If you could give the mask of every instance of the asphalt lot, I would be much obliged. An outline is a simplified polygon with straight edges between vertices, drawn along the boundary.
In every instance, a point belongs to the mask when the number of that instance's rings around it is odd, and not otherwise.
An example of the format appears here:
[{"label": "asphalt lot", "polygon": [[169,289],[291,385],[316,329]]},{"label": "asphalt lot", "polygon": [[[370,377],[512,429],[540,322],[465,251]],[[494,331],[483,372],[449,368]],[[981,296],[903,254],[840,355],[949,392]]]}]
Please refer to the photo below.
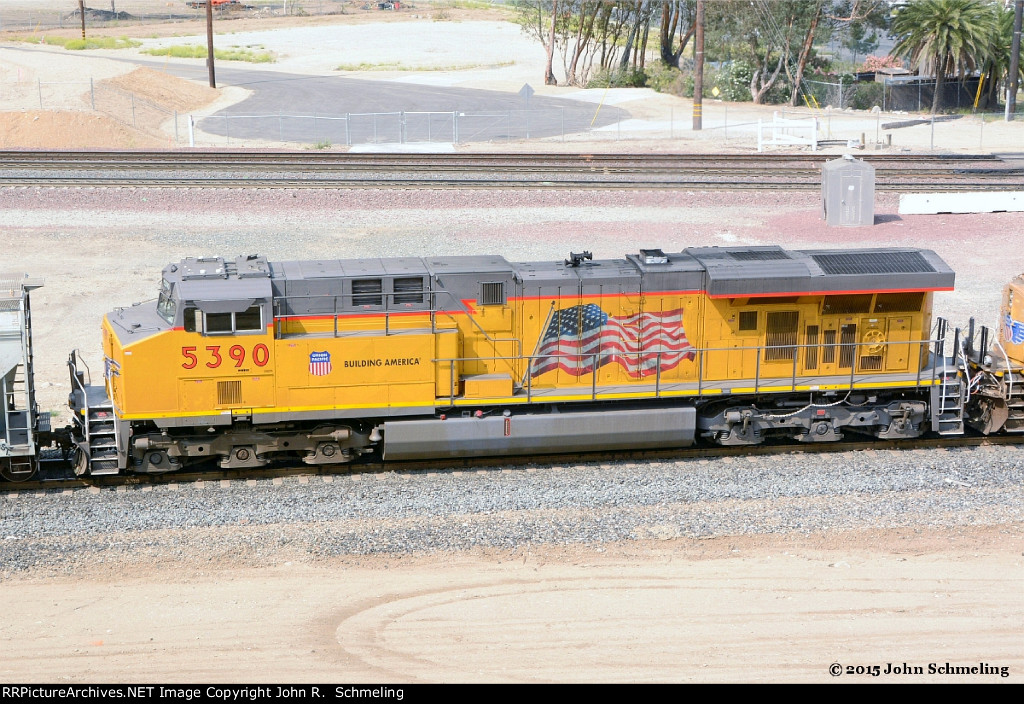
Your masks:
[{"label": "asphalt lot", "polygon": [[[216,64],[215,75],[217,87],[235,86],[252,92],[248,98],[196,121],[197,127],[205,133],[245,140],[292,141],[309,143],[325,140],[338,144],[355,144],[369,142],[453,142],[494,141],[552,137],[608,126],[630,117],[630,113],[622,108],[569,99],[509,92],[403,82],[357,79],[338,76],[301,75]],[[125,59],[188,79],[204,81],[209,77],[205,64],[195,65]]]}]

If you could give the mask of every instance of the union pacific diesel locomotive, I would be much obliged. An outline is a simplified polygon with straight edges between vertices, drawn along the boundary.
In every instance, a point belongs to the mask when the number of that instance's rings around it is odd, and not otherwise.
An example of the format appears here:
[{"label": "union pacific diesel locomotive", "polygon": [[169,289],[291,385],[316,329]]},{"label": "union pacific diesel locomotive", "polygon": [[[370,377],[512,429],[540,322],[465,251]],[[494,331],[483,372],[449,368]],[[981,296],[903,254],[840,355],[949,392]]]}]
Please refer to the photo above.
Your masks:
[{"label": "union pacific diesel locomotive", "polygon": [[29,294],[38,284],[8,277],[0,285],[0,355],[5,411],[0,428],[0,467],[8,478],[32,473],[40,445],[58,443],[72,450],[78,474],[170,471],[214,459],[224,468],[257,467],[278,459],[298,459],[313,465],[353,462],[366,455],[385,460],[513,454],[521,455],[684,446],[699,442],[752,445],[774,436],[809,442],[837,441],[848,431],[888,439],[964,433],[965,423],[986,432],[1024,432],[1024,279],[1015,279],[1005,290],[998,336],[986,327],[963,335],[932,315],[933,292],[953,289],[954,273],[933,251],[907,248],[792,251],[774,247],[693,248],[669,254],[653,249],[602,262],[574,252],[565,262],[511,263],[498,256],[268,262],[264,257],[188,258],[164,268],[157,301],[114,310],[103,320],[103,385],[93,384],[75,352],[70,354],[72,426],[52,431],[34,401]]}]

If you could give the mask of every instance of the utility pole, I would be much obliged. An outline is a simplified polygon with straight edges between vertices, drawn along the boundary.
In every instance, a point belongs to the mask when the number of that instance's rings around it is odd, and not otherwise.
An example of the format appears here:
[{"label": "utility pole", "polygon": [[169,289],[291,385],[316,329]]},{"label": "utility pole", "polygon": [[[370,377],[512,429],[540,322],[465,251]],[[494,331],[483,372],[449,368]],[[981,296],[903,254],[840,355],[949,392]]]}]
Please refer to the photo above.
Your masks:
[{"label": "utility pole", "polygon": [[81,22],[81,33],[83,41],[86,37],[85,19],[84,10],[84,0],[78,0]]},{"label": "utility pole", "polygon": [[692,129],[699,132],[702,128],[702,103],[704,56],[704,0],[697,0],[696,5],[695,28],[695,62],[693,108],[693,122]]},{"label": "utility pole", "polygon": [[1010,75],[1010,83],[1008,91],[1005,121],[1013,121],[1016,108],[1016,96],[1019,84],[1021,36],[1022,32],[1022,15],[1024,15],[1024,0],[1015,0],[1015,12],[1011,50]]},{"label": "utility pole", "polygon": [[209,78],[209,84],[211,88],[216,88],[214,61],[213,26],[213,21],[212,0],[206,0],[207,30],[208,55],[207,59]]}]

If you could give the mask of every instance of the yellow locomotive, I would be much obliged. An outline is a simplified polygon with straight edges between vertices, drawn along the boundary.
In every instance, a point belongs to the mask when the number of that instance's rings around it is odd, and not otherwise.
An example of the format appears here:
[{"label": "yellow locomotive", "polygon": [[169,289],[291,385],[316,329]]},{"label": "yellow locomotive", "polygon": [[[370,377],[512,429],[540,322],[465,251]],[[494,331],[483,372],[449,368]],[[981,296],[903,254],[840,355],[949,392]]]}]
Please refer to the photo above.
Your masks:
[{"label": "yellow locomotive", "polygon": [[1016,277],[1004,288],[997,332],[984,327],[975,335],[973,318],[967,335],[964,356],[966,360],[968,422],[986,434],[1001,432],[1024,433],[1024,274]]},{"label": "yellow locomotive", "polygon": [[885,438],[915,437],[923,432],[959,433],[963,431],[965,390],[955,362],[931,336],[933,291],[953,289],[953,272],[933,251],[914,249],[788,251],[778,247],[691,248],[677,254],[647,249],[620,259],[596,261],[584,252],[561,262],[510,263],[498,255],[270,263],[264,257],[190,258],[164,268],[158,301],[115,310],[104,319],[105,387],[89,387],[71,358],[80,473],[163,472],[200,460],[217,459],[222,467],[250,467],[290,456],[311,464],[344,463],[367,454],[396,459],[686,446],[699,439],[725,444],[755,444],[774,434],[809,442],[838,440],[846,429]]}]

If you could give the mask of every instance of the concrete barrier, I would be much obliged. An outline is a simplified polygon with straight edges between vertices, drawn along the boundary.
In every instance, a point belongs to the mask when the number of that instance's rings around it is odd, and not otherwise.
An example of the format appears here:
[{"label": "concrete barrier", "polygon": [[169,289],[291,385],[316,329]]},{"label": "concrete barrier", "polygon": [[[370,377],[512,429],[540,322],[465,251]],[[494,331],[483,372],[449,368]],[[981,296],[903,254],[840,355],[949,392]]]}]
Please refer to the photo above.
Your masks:
[{"label": "concrete barrier", "polygon": [[901,194],[899,204],[899,214],[979,213],[1002,212],[1024,212],[1024,191],[1010,191],[1005,192],[903,194]]}]

